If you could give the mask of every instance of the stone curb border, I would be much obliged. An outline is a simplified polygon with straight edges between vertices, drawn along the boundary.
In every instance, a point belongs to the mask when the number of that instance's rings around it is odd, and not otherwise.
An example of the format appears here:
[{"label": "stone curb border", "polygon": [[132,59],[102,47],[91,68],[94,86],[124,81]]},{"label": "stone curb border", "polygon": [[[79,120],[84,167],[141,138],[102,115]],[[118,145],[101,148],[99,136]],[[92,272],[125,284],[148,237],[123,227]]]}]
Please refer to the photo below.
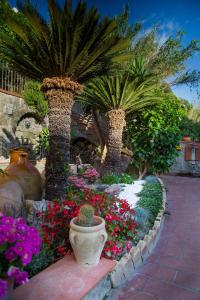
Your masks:
[{"label": "stone curb border", "polygon": [[132,278],[135,272],[152,253],[159,239],[163,224],[164,218],[164,213],[166,205],[166,190],[164,185],[161,179],[157,177],[162,189],[163,204],[157,216],[152,229],[145,235],[144,239],[139,241],[137,245],[131,248],[130,252],[124,255],[117,263],[113,270],[96,285],[82,300],[94,300],[99,299],[99,300],[103,299],[109,293],[112,288],[116,288],[120,286]]}]

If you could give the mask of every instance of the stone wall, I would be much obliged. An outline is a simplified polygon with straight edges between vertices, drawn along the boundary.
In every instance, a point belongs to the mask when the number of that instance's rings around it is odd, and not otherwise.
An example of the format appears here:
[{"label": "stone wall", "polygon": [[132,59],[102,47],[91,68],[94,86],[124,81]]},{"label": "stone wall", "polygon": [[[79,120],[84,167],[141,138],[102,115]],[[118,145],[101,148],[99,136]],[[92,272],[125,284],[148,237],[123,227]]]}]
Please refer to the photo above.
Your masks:
[{"label": "stone wall", "polygon": [[8,157],[8,150],[19,145],[19,141],[16,138],[15,133],[18,123],[23,116],[24,115],[31,111],[22,98],[13,95],[0,92],[0,156]]},{"label": "stone wall", "polygon": [[[183,174],[196,176],[200,176],[200,161],[198,160],[196,160],[195,153],[192,151],[190,160],[186,160],[186,148],[189,143],[192,144],[194,144],[190,142],[181,142],[180,147],[181,145],[181,152],[180,150],[179,155],[176,160],[176,161],[172,166],[170,170],[170,173],[173,174]],[[200,145],[200,143],[195,143],[195,145]]]},{"label": "stone wall", "polygon": [[[39,124],[36,119],[34,111],[29,108],[23,99],[16,95],[8,92],[4,92],[0,91],[0,156],[7,158],[9,154],[9,149],[23,145],[27,146],[31,151],[36,145],[36,141],[39,133],[45,124]],[[72,138],[72,143],[75,144],[76,140],[83,139],[89,143],[92,148],[98,146],[98,140],[94,124],[92,117],[86,117],[83,110],[79,105],[75,104],[73,108],[72,117],[72,126],[71,130]]]}]

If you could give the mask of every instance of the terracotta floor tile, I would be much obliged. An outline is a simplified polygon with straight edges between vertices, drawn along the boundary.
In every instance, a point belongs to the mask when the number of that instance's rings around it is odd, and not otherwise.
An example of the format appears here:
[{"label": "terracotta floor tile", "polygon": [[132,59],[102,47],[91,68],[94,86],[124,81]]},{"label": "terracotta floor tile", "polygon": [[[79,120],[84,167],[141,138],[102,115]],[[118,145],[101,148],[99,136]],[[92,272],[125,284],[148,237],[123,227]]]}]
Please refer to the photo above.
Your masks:
[{"label": "terracotta floor tile", "polygon": [[[130,282],[124,288],[120,299],[131,299],[136,300],[145,299],[155,299],[174,300],[200,300],[200,275],[200,179],[174,176],[163,176],[164,183],[167,188],[167,209],[171,214],[165,218],[163,230],[158,244],[153,253],[142,267],[137,271],[142,275],[147,277],[147,280],[142,291],[138,292],[135,298],[136,291],[131,289],[135,284],[137,276]],[[143,296],[142,293],[148,298],[138,298]]]}]

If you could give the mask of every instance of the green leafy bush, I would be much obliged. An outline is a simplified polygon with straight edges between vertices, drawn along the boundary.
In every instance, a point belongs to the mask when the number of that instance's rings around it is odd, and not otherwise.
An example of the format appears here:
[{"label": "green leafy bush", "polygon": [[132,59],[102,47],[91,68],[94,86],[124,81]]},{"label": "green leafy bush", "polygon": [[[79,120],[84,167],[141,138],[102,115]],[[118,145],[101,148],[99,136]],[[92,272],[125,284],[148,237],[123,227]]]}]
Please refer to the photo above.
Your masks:
[{"label": "green leafy bush", "polygon": [[128,147],[132,149],[134,158],[132,164],[137,170],[141,179],[147,173],[154,174],[159,173],[163,173],[169,170],[170,167],[173,163],[178,155],[176,147],[179,145],[182,135],[180,127],[182,120],[186,114],[186,109],[184,104],[176,96],[171,93],[157,92],[164,100],[162,100],[154,107],[143,110],[136,116],[130,116],[127,120],[127,125],[124,140]]},{"label": "green leafy bush", "polygon": [[131,184],[133,183],[135,178],[131,175],[126,173],[124,173],[120,176],[121,175],[110,174],[103,176],[101,182],[104,184],[109,184],[109,185],[122,183],[127,184]]},{"label": "green leafy bush", "polygon": [[182,135],[185,136],[190,136],[192,140],[200,140],[200,122],[192,120],[187,117],[185,117],[182,122],[181,125]]},{"label": "green leafy bush", "polygon": [[136,207],[141,207],[148,210],[150,213],[149,221],[151,225],[153,225],[159,211],[162,207],[162,189],[160,183],[146,183],[143,189],[138,195],[140,198],[138,202]]},{"label": "green leafy bush", "polygon": [[119,179],[120,183],[129,184],[130,184],[134,183],[134,179],[135,179],[132,175],[125,173],[123,173],[120,177]]},{"label": "green leafy bush", "polygon": [[44,157],[45,156],[49,146],[49,132],[48,128],[43,128],[39,134],[38,140],[38,144],[37,149],[40,154],[40,157]]},{"label": "green leafy bush", "polygon": [[108,184],[110,185],[115,184],[119,184],[119,176],[114,174],[109,174],[104,176],[103,176],[101,181],[102,181],[103,184]]},{"label": "green leafy bush", "polygon": [[22,91],[22,96],[28,105],[29,106],[35,109],[40,118],[42,119],[47,115],[48,109],[48,104],[46,99],[45,99],[44,95],[40,90],[40,83],[39,83],[35,81],[30,80],[26,81],[23,92]]},{"label": "green leafy bush", "polygon": [[43,242],[43,246],[38,256],[34,256],[32,259],[31,263],[26,267],[26,269],[29,273],[29,277],[31,278],[32,277],[40,272],[50,265],[50,264],[54,262],[54,254],[52,250],[49,246],[44,243]]}]

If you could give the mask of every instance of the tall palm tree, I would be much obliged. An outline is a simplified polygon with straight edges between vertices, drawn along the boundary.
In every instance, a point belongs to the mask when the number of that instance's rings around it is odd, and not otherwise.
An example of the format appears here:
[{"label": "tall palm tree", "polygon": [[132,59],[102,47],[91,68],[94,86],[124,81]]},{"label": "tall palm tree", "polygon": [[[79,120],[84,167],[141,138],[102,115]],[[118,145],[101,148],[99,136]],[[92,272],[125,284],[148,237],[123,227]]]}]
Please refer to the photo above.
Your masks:
[{"label": "tall palm tree", "polygon": [[54,0],[48,0],[48,7],[49,17],[46,21],[33,6],[28,0],[19,6],[19,13],[16,13],[11,10],[3,15],[4,21],[8,27],[15,35],[9,36],[2,32],[0,34],[0,53],[2,53],[5,59],[14,69],[32,79],[42,81],[42,88],[48,101],[49,131],[50,135],[49,152],[46,164],[46,198],[49,200],[56,198],[63,198],[66,196],[67,172],[69,159],[70,137],[71,112],[74,101],[74,96],[81,93],[82,89],[82,84],[90,78],[107,73],[120,62],[124,61],[128,59],[127,49],[130,44],[129,39],[119,37],[116,31],[116,22],[108,18],[101,19],[96,9],[92,8],[88,11],[85,3],[80,1],[73,11],[71,0],[66,0],[64,7],[60,7],[58,3]]},{"label": "tall palm tree", "polygon": [[158,99],[154,93],[156,85],[151,78],[138,83],[138,79],[132,80],[126,75],[110,76],[105,76],[90,81],[86,86],[83,93],[77,97],[77,100],[101,111],[106,116],[106,122],[107,134],[106,139],[107,153],[105,161],[104,170],[106,172],[111,172],[120,173],[120,165],[122,145],[122,139],[123,129],[126,123],[125,120],[125,116],[130,113],[136,112],[156,103]]}]

